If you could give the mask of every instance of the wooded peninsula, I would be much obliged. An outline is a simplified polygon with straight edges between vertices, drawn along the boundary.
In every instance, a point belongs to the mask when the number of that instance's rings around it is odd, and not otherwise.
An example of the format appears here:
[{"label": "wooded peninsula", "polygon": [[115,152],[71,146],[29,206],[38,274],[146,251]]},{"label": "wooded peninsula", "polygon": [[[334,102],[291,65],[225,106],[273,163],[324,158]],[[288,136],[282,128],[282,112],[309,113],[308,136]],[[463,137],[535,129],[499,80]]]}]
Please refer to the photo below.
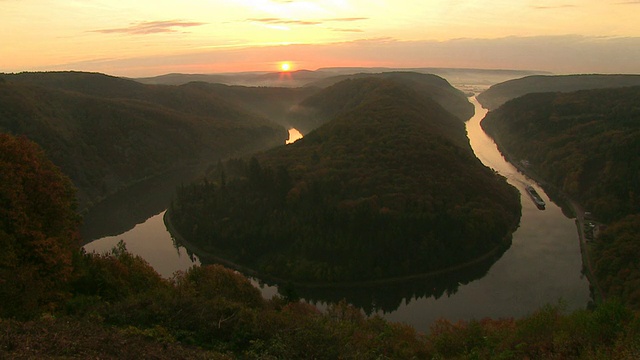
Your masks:
[{"label": "wooded peninsula", "polygon": [[346,80],[330,87],[306,101],[305,105],[332,117],[326,123],[294,144],[280,147],[256,155],[249,159],[233,159],[219,164],[203,183],[181,187],[169,210],[171,221],[181,235],[204,250],[266,275],[293,281],[325,283],[377,279],[430,272],[470,261],[510,242],[510,235],[520,221],[519,193],[475,157],[466,138],[463,122],[445,110],[435,101],[394,80],[367,77]]}]

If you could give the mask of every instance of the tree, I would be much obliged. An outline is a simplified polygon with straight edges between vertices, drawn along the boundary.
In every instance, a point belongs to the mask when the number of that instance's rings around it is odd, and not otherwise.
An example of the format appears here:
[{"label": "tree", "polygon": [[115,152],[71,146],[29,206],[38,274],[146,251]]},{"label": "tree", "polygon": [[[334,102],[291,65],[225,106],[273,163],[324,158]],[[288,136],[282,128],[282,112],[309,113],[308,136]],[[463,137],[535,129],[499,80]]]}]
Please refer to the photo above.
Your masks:
[{"label": "tree", "polygon": [[16,316],[27,315],[45,306],[51,306],[64,295],[63,287],[71,277],[73,252],[79,249],[79,218],[75,210],[75,191],[70,180],[47,158],[39,146],[24,137],[16,137],[0,133],[0,243],[2,250],[0,257],[0,296],[3,300],[0,304],[0,316]]}]

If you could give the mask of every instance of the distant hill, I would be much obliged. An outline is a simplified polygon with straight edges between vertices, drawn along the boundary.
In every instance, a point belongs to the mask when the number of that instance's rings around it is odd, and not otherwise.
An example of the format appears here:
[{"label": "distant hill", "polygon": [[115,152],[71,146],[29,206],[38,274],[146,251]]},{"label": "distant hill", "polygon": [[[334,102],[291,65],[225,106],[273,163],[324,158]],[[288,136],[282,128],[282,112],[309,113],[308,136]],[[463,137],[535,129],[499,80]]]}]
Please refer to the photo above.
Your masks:
[{"label": "distant hill", "polygon": [[[77,92],[93,96],[121,99],[134,99],[170,108],[180,112],[204,115],[228,110],[232,116],[238,109],[257,118],[261,117],[287,127],[291,125],[290,112],[292,107],[307,97],[320,90],[313,87],[298,88],[286,87],[265,87],[217,84],[210,81],[223,79],[226,75],[178,75],[193,81],[184,83],[178,80],[179,86],[148,85],[135,81],[97,73],[71,72],[40,73],[0,74],[0,79],[4,78],[15,83],[24,83]],[[263,73],[248,73],[253,77]],[[244,72],[241,76],[248,76]],[[166,75],[170,78],[174,75]]]},{"label": "distant hill", "polygon": [[[456,117],[462,122],[467,120],[474,114],[474,109],[463,92],[452,87],[446,80],[434,75],[411,72],[390,72],[374,74],[364,73],[327,78],[319,83],[314,83],[319,87],[328,87],[328,90],[306,99],[294,109],[298,114],[299,121],[296,127],[306,132],[318,126],[339,113],[350,110],[360,104],[374,88],[370,89],[364,88],[350,88],[348,84],[359,86],[361,82],[344,82],[344,80],[369,78],[391,79],[420,93],[431,98]],[[337,82],[341,82],[340,87],[330,87]]]},{"label": "distant hill", "polygon": [[79,199],[83,208],[132,183],[205,159],[214,162],[219,158],[282,144],[287,136],[285,129],[255,114],[249,113],[209,94],[193,89],[168,86],[151,86],[100,74],[62,72],[58,73],[28,73],[2,76],[5,81],[0,83],[0,131],[27,136],[44,148],[47,154],[72,180],[79,189]]},{"label": "distant hill", "polygon": [[[476,85],[488,86],[511,79],[532,75],[549,74],[545,72],[521,70],[480,69],[458,68],[400,68],[378,67],[328,67],[315,70],[302,70],[287,72],[250,72],[207,74],[185,74],[175,73],[151,77],[133,79],[141,83],[151,84],[182,85],[191,82],[201,82],[218,83],[228,85],[255,86],[284,87],[318,86],[327,87],[341,80],[336,80],[337,76],[367,73],[400,72],[414,72],[426,74],[433,74],[444,78],[452,84],[463,86]],[[325,83],[321,80],[333,77],[335,79]]]},{"label": "distant hill", "polygon": [[313,87],[287,88],[288,87],[259,87],[235,86],[198,82],[194,82],[180,86],[186,89],[197,89],[202,92],[212,95],[246,111],[269,119],[272,121],[288,128],[296,126],[297,124],[296,114],[292,111],[298,104],[308,97],[320,91],[320,89]]},{"label": "distant hill", "polygon": [[530,93],[553,92],[571,92],[581,90],[635,86],[640,86],[640,75],[595,75],[571,75],[549,76],[536,75],[508,81],[494,85],[487,90],[478,95],[478,101],[486,108],[490,110],[496,109],[509,100]]},{"label": "distant hill", "polygon": [[171,222],[182,236],[205,251],[267,275],[296,281],[331,282],[382,278],[422,273],[457,266],[504,247],[519,220],[520,208],[518,193],[474,156],[465,134],[464,124],[428,96],[406,85],[402,81],[373,77],[342,81],[318,94],[320,99],[334,99],[323,104],[333,116],[329,121],[293,144],[279,147],[257,155],[249,161],[236,159],[220,164],[204,183],[182,187],[169,211]]},{"label": "distant hill", "polygon": [[482,122],[483,129],[496,140],[501,150],[511,154],[514,159],[527,159],[532,169],[542,177],[578,201],[600,221],[610,226],[596,240],[592,257],[595,263],[595,276],[606,296],[619,299],[636,309],[640,309],[639,267],[640,251],[640,155],[640,86],[626,88],[587,90],[570,93],[543,93],[531,94],[509,101],[498,109],[490,112]]},{"label": "distant hill", "polygon": [[211,74],[170,74],[144,78],[137,78],[136,81],[146,84],[156,84],[183,85],[192,82],[203,82],[256,87],[302,87],[310,83],[326,77],[339,75],[339,73],[327,69],[314,71],[302,70],[287,72],[247,72],[233,73]]}]

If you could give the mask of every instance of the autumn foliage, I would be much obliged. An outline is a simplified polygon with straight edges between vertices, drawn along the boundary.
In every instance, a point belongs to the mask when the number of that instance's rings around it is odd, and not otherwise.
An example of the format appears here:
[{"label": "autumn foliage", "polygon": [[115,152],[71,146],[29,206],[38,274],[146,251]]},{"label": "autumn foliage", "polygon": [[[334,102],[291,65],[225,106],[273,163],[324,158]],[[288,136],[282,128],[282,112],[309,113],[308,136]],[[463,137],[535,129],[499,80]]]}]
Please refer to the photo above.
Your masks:
[{"label": "autumn foliage", "polygon": [[3,300],[0,304],[0,315],[13,315],[16,309],[33,310],[53,302],[62,295],[61,287],[72,275],[72,254],[79,246],[78,224],[79,218],[74,210],[75,198],[74,191],[70,181],[60,170],[47,159],[44,153],[37,145],[25,138],[0,134],[0,235],[0,296]]}]

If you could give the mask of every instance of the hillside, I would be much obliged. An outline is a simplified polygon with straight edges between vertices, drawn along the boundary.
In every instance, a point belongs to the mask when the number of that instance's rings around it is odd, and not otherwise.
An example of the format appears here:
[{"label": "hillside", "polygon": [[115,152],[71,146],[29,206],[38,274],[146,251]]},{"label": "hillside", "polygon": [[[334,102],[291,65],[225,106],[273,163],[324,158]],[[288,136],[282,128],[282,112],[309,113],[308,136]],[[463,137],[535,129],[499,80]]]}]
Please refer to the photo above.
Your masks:
[{"label": "hillside", "polygon": [[296,281],[333,282],[381,278],[428,272],[445,268],[469,261],[505,245],[519,220],[520,209],[517,192],[475,158],[465,135],[464,124],[431,99],[396,81],[371,77],[347,80],[323,91],[318,98],[334,99],[336,93],[349,95],[340,97],[342,103],[330,101],[331,109],[339,109],[332,120],[295,143],[257,155],[249,161],[234,160],[218,166],[218,171],[208,177],[214,181],[181,188],[170,210],[170,219],[183,237],[209,251],[268,275]]},{"label": "hillside", "polygon": [[509,100],[530,93],[555,92],[572,92],[581,90],[635,86],[640,86],[640,75],[594,75],[572,75],[550,76],[536,75],[507,81],[491,86],[489,89],[478,95],[478,101],[486,108],[490,110],[494,110]]},{"label": "hillside", "polygon": [[490,112],[482,122],[483,129],[496,140],[501,150],[507,152],[515,159],[525,159],[529,161],[531,169],[547,181],[578,201],[600,221],[610,225],[595,244],[596,275],[608,295],[622,298],[636,308],[640,308],[640,295],[637,284],[640,274],[637,269],[640,256],[640,234],[637,230],[640,211],[640,119],[640,87],[588,90],[571,93],[551,93],[531,94],[509,101],[498,109]]},{"label": "hillside", "polygon": [[181,88],[204,93],[214,96],[246,111],[268,119],[287,128],[297,126],[299,121],[292,109],[305,99],[321,90],[314,87],[301,87],[297,88],[277,87],[264,87],[232,86],[220,84],[214,84],[199,82],[193,82],[181,86]]},{"label": "hillside", "polygon": [[0,84],[0,131],[27,136],[42,146],[54,163],[61,167],[79,189],[78,195],[82,209],[90,206],[96,201],[138,181],[184,166],[196,164],[201,161],[214,162],[223,157],[282,144],[287,136],[286,130],[256,114],[250,114],[210,94],[191,89],[166,86],[149,86],[100,74],[76,73],[27,73],[4,76],[5,81]]},{"label": "hillside", "polygon": [[[329,88],[334,84],[350,79],[376,78],[393,80],[433,99],[442,107],[462,121],[468,120],[474,114],[474,109],[463,92],[452,87],[446,80],[435,75],[412,72],[387,72],[374,74],[363,73],[330,77],[309,85],[324,88]],[[345,110],[340,107],[345,99],[349,99],[352,103],[345,103],[344,106],[355,106],[366,94],[367,89],[359,90],[362,92],[354,96],[350,95],[355,91],[360,89],[350,89],[343,84],[338,89],[342,91],[329,91],[307,99],[299,104],[296,110],[300,115],[300,124],[298,128],[304,129],[313,129],[330,119],[339,112]]]},{"label": "hillside", "polygon": [[78,216],[74,211],[71,182],[47,158],[36,144],[26,139],[0,134],[0,240],[3,250],[0,257],[0,359],[60,359],[83,358],[118,359],[150,358],[157,359],[367,359],[566,358],[585,359],[627,359],[636,357],[640,331],[638,315],[615,302],[600,305],[594,311],[582,310],[566,316],[559,307],[548,306],[522,319],[502,319],[452,323],[445,320],[437,321],[426,336],[405,325],[389,322],[377,316],[366,317],[357,309],[341,301],[321,311],[311,305],[277,296],[266,301],[246,277],[221,266],[193,267],[169,280],[162,279],[142,258],[130,254],[121,242],[107,254],[84,253],[78,246]]}]

